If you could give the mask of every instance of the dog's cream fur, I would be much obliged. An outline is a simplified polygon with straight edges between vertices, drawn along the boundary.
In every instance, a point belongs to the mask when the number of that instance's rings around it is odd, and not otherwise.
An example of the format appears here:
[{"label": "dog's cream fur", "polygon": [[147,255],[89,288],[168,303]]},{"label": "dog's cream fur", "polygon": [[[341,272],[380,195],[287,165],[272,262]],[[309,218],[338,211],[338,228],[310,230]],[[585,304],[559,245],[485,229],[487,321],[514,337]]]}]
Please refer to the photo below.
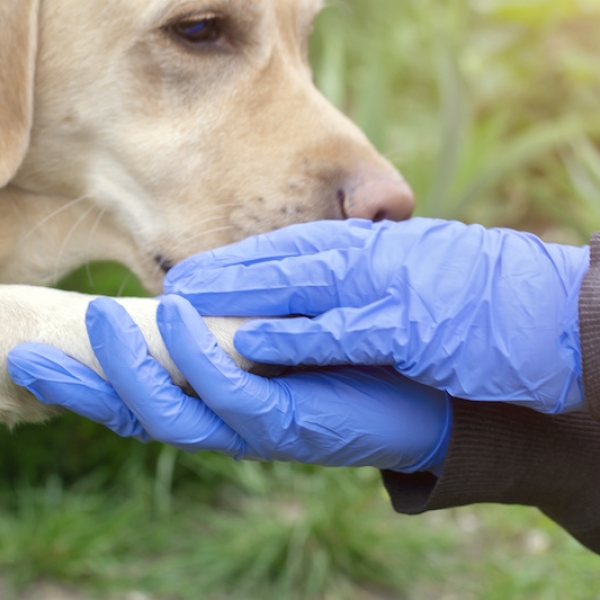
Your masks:
[{"label": "dog's cream fur", "polygon": [[[295,222],[326,218],[373,217],[372,198],[387,186],[403,194],[406,215],[412,210],[410,193],[393,167],[377,154],[360,131],[322,97],[312,85],[305,45],[321,0],[0,0],[0,281],[16,285],[0,286],[0,422],[40,421],[53,413],[11,383],[4,366],[7,352],[21,341],[42,341],[54,345],[99,370],[87,340],[83,316],[90,297],[28,286],[49,284],[88,260],[113,259],[128,265],[151,291],[160,293],[164,267],[195,253]],[[227,24],[227,36],[200,51],[174,35],[173,23],[215,17]],[[163,347],[154,322],[154,300],[122,300],[145,332],[153,353],[179,378]],[[229,344],[236,324],[222,319],[212,322],[223,344]]]}]

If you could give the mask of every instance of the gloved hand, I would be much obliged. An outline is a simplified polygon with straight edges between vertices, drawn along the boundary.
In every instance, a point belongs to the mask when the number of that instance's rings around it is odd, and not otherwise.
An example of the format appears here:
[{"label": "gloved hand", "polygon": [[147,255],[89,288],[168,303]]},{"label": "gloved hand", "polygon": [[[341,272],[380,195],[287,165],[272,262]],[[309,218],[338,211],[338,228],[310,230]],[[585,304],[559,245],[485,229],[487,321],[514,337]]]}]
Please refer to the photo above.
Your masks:
[{"label": "gloved hand", "polygon": [[60,405],[103,424],[122,436],[132,436],[144,441],[155,439],[189,452],[212,450],[237,458],[289,461],[330,466],[371,466],[408,472],[440,469],[448,447],[451,425],[451,409],[447,395],[410,381],[389,368],[337,368],[315,372],[301,372],[270,380],[241,371],[217,345],[215,339],[191,305],[181,298],[171,297],[163,300],[158,311],[158,325],[172,358],[202,400],[186,395],[172,383],[166,371],[151,357],[141,332],[122,307],[109,299],[94,300],[87,312],[87,325],[92,346],[112,386],[93,372],[56,349],[38,344],[23,344],[9,354],[9,371],[15,382],[29,389],[43,402]]},{"label": "gloved hand", "polygon": [[578,295],[581,281],[589,265],[589,249],[543,243],[531,234],[438,220],[416,218],[400,223],[353,220],[309,223],[250,238],[238,244],[193,257],[176,266],[166,277],[165,292],[185,296],[202,315],[270,316],[307,315],[301,318],[256,320],[243,326],[236,335],[235,346],[242,355],[258,362],[291,365],[392,365],[401,373],[421,383],[465,399],[521,402],[543,412],[554,413],[578,407],[583,401],[578,325]]}]

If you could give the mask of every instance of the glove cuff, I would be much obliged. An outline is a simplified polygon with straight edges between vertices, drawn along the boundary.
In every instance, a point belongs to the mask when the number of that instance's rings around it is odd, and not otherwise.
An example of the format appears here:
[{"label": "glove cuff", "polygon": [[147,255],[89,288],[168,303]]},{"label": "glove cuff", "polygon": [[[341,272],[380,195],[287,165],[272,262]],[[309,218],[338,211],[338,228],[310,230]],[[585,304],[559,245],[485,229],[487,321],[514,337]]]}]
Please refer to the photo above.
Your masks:
[{"label": "glove cuff", "polygon": [[582,365],[584,392],[587,406],[590,413],[594,419],[600,421],[600,285],[600,231],[592,235],[590,246],[590,267],[583,280],[579,297],[580,340],[582,356]]}]

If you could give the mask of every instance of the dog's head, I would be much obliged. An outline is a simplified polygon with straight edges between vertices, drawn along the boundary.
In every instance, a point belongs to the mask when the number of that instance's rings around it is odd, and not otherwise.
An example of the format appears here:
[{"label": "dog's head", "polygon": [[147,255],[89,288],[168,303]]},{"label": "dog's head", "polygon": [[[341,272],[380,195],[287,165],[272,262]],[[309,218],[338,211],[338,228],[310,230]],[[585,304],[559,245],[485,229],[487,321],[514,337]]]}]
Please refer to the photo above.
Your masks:
[{"label": "dog's head", "polygon": [[322,0],[43,0],[1,0],[0,19],[0,187],[10,184],[34,193],[64,198],[66,204],[81,197],[90,200],[130,241],[130,250],[121,258],[150,288],[159,289],[163,269],[191,254],[295,222],[332,218],[402,219],[410,215],[413,207],[412,193],[396,170],[374,150],[361,132],[322,97],[312,84],[306,44]]}]

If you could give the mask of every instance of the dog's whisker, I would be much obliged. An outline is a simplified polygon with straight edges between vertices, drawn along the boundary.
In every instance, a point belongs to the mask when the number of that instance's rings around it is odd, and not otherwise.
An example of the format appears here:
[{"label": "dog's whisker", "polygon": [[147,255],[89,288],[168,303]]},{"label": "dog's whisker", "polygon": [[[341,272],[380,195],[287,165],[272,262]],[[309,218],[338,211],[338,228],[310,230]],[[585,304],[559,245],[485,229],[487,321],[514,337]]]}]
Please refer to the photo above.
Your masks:
[{"label": "dog's whisker", "polygon": [[91,254],[91,245],[94,237],[96,233],[98,227],[103,217],[107,212],[105,208],[100,209],[99,213],[92,226],[88,238],[86,248],[86,254],[89,255]]},{"label": "dog's whisker", "polygon": [[174,248],[175,252],[179,251],[185,245],[195,242],[196,240],[206,236],[221,232],[228,231],[235,229],[234,225],[229,225],[227,226],[219,227],[199,232],[195,235],[184,240],[180,240],[179,244]]},{"label": "dog's whisker", "polygon": [[56,258],[55,263],[54,275],[53,280],[56,281],[59,279],[59,272],[61,260],[65,250],[74,233],[93,210],[94,210],[98,207],[91,206],[77,220],[70,229],[68,233],[64,238]]},{"label": "dog's whisker", "polygon": [[177,232],[177,237],[178,239],[186,235],[190,232],[202,227],[211,222],[212,222],[228,218],[228,215],[214,215],[216,216],[209,217],[200,221],[195,222],[194,224],[182,229]]},{"label": "dog's whisker", "polygon": [[67,210],[73,207],[87,199],[87,196],[82,196],[78,198],[71,201],[57,209],[37,223],[23,237],[23,241],[25,241],[34,233],[52,219]]},{"label": "dog's whisker", "polygon": [[[88,238],[86,249],[86,256],[91,256],[91,245],[97,229],[103,217],[106,213],[106,209],[100,209],[99,213],[90,231]],[[94,285],[93,279],[89,263],[87,260],[86,265],[86,272],[89,284],[93,287]]]},{"label": "dog's whisker", "polygon": [[226,225],[228,226],[216,227],[211,229],[199,231],[196,235],[189,237],[185,239],[180,239],[177,249],[178,249],[184,245],[188,244],[197,240],[197,239],[217,233],[231,230],[236,228],[232,225]]},{"label": "dog's whisker", "polygon": [[116,294],[118,298],[122,297],[127,285],[131,278],[132,274],[128,273],[129,274],[125,275]]},{"label": "dog's whisker", "polygon": [[101,208],[96,219],[93,224],[89,234],[87,244],[85,248],[86,256],[91,255],[91,248],[93,240],[99,225],[102,218],[106,213],[106,208]]},{"label": "dog's whisker", "polygon": [[[177,233],[178,238],[183,235],[185,235],[189,232],[203,226],[208,223],[214,221],[221,219],[226,219],[230,218],[230,213],[222,213],[224,214],[214,215],[193,223],[185,228],[180,229]],[[219,205],[219,208],[223,210],[224,209],[237,208],[241,206],[238,202],[235,204],[227,204]]]}]

